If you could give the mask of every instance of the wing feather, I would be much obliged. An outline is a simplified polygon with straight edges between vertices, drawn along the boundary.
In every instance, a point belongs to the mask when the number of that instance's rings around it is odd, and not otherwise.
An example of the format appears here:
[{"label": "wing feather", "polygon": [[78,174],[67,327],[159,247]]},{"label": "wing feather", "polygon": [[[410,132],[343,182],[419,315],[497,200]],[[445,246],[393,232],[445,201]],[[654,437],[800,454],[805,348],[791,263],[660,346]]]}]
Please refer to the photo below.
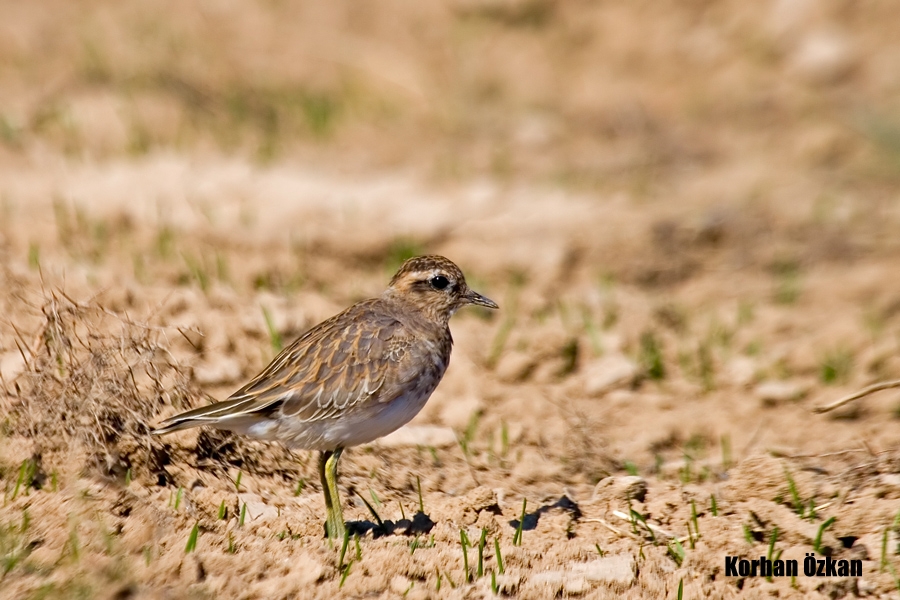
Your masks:
[{"label": "wing feather", "polygon": [[225,426],[230,423],[243,423],[266,419],[277,413],[307,422],[333,418],[356,405],[371,400],[387,402],[401,394],[403,385],[416,375],[403,359],[415,336],[396,318],[380,309],[377,299],[359,303],[313,328],[286,348],[258,375],[224,401],[195,409],[166,420],[156,432],[161,433],[199,425]]}]

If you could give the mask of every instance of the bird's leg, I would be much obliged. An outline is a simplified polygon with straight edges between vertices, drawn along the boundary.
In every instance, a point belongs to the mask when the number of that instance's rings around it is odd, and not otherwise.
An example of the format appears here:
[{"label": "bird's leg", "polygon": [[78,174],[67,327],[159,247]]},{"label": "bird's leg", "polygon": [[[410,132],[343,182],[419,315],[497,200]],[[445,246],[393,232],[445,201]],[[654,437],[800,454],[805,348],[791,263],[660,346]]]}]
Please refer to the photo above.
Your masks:
[{"label": "bird's leg", "polygon": [[346,534],[342,513],[341,503],[337,485],[338,469],[338,462],[343,449],[339,448],[333,451],[325,451],[320,454],[319,466],[327,510],[327,520],[326,527],[327,537],[331,539],[343,539]]},{"label": "bird's leg", "polygon": [[327,516],[326,527],[326,537],[332,538],[330,529],[331,525],[332,501],[329,490],[328,481],[326,474],[326,466],[328,459],[332,456],[332,451],[321,451],[319,455],[318,465],[319,475],[326,507]]}]

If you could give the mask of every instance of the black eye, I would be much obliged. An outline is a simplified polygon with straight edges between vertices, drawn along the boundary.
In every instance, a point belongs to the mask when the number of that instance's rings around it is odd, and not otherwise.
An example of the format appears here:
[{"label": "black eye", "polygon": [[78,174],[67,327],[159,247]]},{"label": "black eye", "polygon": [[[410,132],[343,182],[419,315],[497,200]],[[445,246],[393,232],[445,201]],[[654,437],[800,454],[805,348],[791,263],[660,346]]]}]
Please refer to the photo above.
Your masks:
[{"label": "black eye", "polygon": [[442,290],[446,288],[450,284],[449,280],[445,277],[441,275],[438,275],[431,278],[429,282],[434,289],[438,290]]}]

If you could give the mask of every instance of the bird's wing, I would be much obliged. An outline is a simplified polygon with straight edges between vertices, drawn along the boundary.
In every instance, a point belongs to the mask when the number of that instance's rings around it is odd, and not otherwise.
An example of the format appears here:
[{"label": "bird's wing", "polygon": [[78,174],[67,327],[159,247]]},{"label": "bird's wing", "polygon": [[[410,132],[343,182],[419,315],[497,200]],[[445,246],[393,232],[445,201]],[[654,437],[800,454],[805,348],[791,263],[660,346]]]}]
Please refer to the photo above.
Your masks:
[{"label": "bird's wing", "polygon": [[389,401],[400,395],[402,386],[416,375],[405,359],[415,337],[400,321],[377,310],[373,300],[356,305],[316,326],[283,350],[267,368],[226,400],[177,415],[163,422],[158,433],[204,424],[213,425],[239,419],[264,418],[276,413],[306,422],[333,417],[353,406],[374,398],[382,402]]}]

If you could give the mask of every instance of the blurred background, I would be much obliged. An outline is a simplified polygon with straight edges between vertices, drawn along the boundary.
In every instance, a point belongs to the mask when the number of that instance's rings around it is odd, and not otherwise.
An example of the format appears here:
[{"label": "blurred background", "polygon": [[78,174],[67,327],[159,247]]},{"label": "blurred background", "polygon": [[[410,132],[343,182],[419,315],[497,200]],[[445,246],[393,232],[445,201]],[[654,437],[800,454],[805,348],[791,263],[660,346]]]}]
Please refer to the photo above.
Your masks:
[{"label": "blurred background", "polygon": [[440,183],[486,177],[604,193],[622,192],[633,200],[671,202],[687,194],[731,203],[748,201],[838,204],[861,212],[896,193],[900,155],[900,46],[894,25],[895,7],[889,0],[816,2],[812,0],[648,2],[517,0],[461,0],[433,3],[270,0],[250,3],[210,0],[198,2],[4,2],[0,38],[0,156],[6,165],[59,156],[71,161],[104,161],[170,153],[198,156],[237,156],[257,164],[288,163],[345,172],[404,170]]},{"label": "blurred background", "polygon": [[[445,254],[461,266],[473,287],[501,304],[498,312],[460,311],[451,324],[457,345],[447,376],[414,424],[441,427],[447,446],[429,439],[380,452],[352,451],[342,460],[343,484],[415,505],[415,474],[438,524],[438,543],[397,558],[395,540],[366,540],[366,567],[348,578],[348,593],[361,596],[434,585],[433,568],[457,563],[460,536],[453,527],[491,504],[459,499],[477,484],[495,489],[502,515],[477,517],[506,543],[523,498],[540,521],[518,554],[525,597],[549,597],[530,574],[613,552],[636,559],[635,538],[596,524],[625,502],[621,477],[642,477],[650,489],[642,513],[678,534],[700,506],[704,539],[685,564],[644,535],[633,597],[663,597],[683,577],[689,597],[730,597],[739,590],[801,598],[897,589],[876,553],[897,541],[899,395],[889,391],[825,416],[809,410],[875,381],[900,378],[900,114],[900,34],[896,0],[449,0],[437,3],[388,0],[0,1],[0,315],[0,401],[20,408],[0,429],[19,441],[0,445],[0,474],[24,472],[34,448],[43,449],[44,470],[69,471],[68,499],[89,484],[97,500],[81,516],[96,564],[86,570],[96,589],[108,589],[108,539],[125,548],[127,578],[147,597],[174,584],[186,598],[195,583],[211,595],[248,597],[236,572],[279,552],[295,567],[282,578],[331,598],[340,576],[332,553],[307,541],[321,534],[315,466],[234,442],[172,436],[147,449],[147,425],[184,407],[227,396],[304,330],[355,301],[378,293],[403,259],[422,252]],[[834,556],[854,557],[868,547],[867,588],[808,580],[795,584],[714,580],[725,555],[761,556],[779,530],[778,550],[801,560],[832,515]],[[66,553],[68,518],[52,501],[36,509],[13,492],[3,521],[27,549],[24,509],[46,528],[43,563],[14,571],[17,597],[28,597]],[[239,530],[216,514],[235,486],[197,461],[198,451],[244,481],[258,505],[287,507],[257,529]],[[122,347],[141,358],[159,352],[171,358],[164,384],[144,388],[122,377],[132,366]],[[182,547],[199,522],[210,578],[198,584]],[[83,406],[105,407],[112,436],[99,442]],[[283,584],[255,576],[252,597],[273,597]],[[172,494],[183,487],[196,512],[172,510]],[[68,368],[56,370],[59,339],[92,341],[65,345]],[[131,474],[141,497],[119,511]],[[558,514],[563,492],[586,519]],[[369,518],[354,498],[344,515]],[[710,517],[710,497],[728,510]],[[85,472],[119,483],[99,486]],[[313,568],[293,559],[306,551]]]}]

